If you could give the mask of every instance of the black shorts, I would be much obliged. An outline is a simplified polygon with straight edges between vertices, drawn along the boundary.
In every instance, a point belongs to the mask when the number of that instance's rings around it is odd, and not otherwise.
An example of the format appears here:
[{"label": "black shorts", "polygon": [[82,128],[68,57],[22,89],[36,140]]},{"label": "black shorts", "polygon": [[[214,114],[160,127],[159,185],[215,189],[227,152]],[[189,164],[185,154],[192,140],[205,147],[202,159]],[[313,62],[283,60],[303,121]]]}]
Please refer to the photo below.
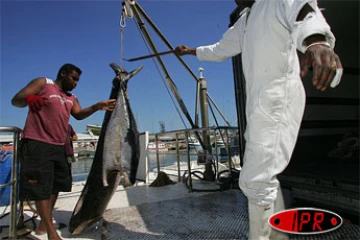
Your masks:
[{"label": "black shorts", "polygon": [[23,139],[22,143],[20,167],[20,200],[24,201],[29,200],[45,200],[50,198],[51,194],[55,194],[61,192],[71,192],[72,178],[70,168],[66,156],[64,146],[54,145],[30,139]]}]

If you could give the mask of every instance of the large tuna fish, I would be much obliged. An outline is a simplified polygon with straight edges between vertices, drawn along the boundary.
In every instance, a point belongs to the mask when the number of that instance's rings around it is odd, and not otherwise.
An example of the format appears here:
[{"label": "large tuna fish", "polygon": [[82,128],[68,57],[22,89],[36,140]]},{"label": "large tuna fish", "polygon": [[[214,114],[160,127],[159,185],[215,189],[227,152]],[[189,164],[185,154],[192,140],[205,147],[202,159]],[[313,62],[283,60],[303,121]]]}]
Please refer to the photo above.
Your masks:
[{"label": "large tuna fish", "polygon": [[142,69],[142,66],[129,73],[113,63],[110,65],[115,72],[116,76],[113,81],[113,87],[110,95],[110,99],[117,99],[115,107],[112,112],[108,111],[105,114],[92,166],[82,193],[74,209],[69,225],[69,231],[73,234],[79,234],[87,227],[101,219],[104,212],[119,184],[123,176],[125,187],[134,183],[138,166],[140,154],[138,132],[136,122],[131,109],[127,93],[127,86],[128,80]]}]

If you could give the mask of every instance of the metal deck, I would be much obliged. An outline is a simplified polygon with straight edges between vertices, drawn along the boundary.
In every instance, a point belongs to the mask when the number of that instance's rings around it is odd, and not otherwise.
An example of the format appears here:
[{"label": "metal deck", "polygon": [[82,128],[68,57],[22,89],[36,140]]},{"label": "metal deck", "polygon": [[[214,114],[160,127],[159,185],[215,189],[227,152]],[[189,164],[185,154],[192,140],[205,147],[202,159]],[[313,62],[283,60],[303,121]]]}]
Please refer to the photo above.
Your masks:
[{"label": "metal deck", "polygon": [[[234,189],[222,192],[197,192],[189,193],[183,182],[161,187],[151,187],[144,185],[124,189],[120,185],[104,214],[103,224],[99,223],[90,226],[80,235],[71,235],[66,228],[58,230],[62,238],[75,240],[86,239],[107,239],[111,240],[120,239],[124,240],[129,239],[146,239],[150,240],[155,239],[165,240],[170,239],[236,239],[240,240],[247,239],[248,225],[247,200],[240,190]],[[332,232],[314,235],[290,235],[290,240],[349,240],[360,239],[360,225],[345,222],[340,228]],[[60,195],[54,211],[54,218],[59,222],[68,223],[77,200],[84,184],[76,184],[71,192]],[[46,235],[39,236],[33,235],[33,239],[47,239]],[[37,217],[36,223],[40,222]]]},{"label": "metal deck", "polygon": [[[108,220],[107,227],[107,235],[104,239],[174,239],[247,239],[248,225],[247,199],[239,190],[230,190],[230,191],[214,193],[198,197],[186,198],[143,204],[134,207],[111,209],[104,214],[104,219]],[[291,235],[289,239],[315,239],[322,239],[326,240],[335,239],[359,239],[360,235],[360,229],[358,225],[350,224],[345,224],[339,229],[329,233],[310,236],[303,236]]]}]

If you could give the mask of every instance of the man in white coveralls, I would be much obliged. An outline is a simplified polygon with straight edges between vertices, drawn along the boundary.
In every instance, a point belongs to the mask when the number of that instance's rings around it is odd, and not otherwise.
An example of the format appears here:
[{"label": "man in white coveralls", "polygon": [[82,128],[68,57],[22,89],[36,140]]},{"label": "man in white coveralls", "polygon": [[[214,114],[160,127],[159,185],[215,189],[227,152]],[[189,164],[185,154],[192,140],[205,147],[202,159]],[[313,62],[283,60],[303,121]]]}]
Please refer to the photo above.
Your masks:
[{"label": "man in white coveralls", "polygon": [[[275,213],[284,209],[284,202],[277,176],[287,167],[295,145],[305,106],[305,93],[301,78],[308,75],[310,66],[313,68],[312,83],[318,90],[325,91],[331,83],[332,88],[337,84],[332,79],[340,79],[342,71],[342,65],[339,58],[334,52],[335,38],[317,5],[317,0],[236,0],[237,4],[244,9],[236,23],[226,31],[220,41],[212,45],[193,48],[181,45],[176,48],[177,53],[181,55],[189,54],[194,55],[201,61],[223,61],[242,52],[243,69],[246,81],[246,114],[247,126],[245,134],[246,143],[243,166],[240,175],[239,184],[241,189],[248,199],[249,219],[249,239],[253,240],[266,239],[288,239],[287,235],[272,229],[268,223],[269,217]],[[300,64],[296,49],[302,52]]]}]

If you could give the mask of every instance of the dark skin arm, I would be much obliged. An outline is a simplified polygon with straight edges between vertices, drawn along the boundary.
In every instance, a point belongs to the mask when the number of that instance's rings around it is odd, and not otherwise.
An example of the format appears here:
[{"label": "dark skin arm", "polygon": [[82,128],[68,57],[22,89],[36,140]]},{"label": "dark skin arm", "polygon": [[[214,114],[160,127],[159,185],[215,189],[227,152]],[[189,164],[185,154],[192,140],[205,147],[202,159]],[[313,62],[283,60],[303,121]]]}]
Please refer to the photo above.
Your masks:
[{"label": "dark skin arm", "polygon": [[114,107],[115,107],[116,99],[104,100],[97,103],[89,107],[85,108],[82,109],[77,98],[76,97],[73,103],[73,106],[71,110],[71,114],[75,119],[80,120],[87,118],[95,112],[99,110],[106,110],[113,111]]},{"label": "dark skin arm", "polygon": [[[175,48],[177,54],[180,55],[192,55],[196,56],[196,48],[192,48],[188,46],[184,45],[180,45]],[[241,10],[247,7],[251,7],[255,1],[253,0],[235,0],[235,2]]]},{"label": "dark skin arm", "polygon": [[[304,54],[300,56],[301,77],[306,77],[309,73],[310,67],[314,68],[313,69],[312,83],[318,90],[325,91],[328,87],[334,77],[336,73],[336,68],[342,68],[341,62],[337,54],[335,54],[333,50],[327,46],[318,44],[311,47]],[[305,44],[308,46],[313,43],[325,41],[325,36],[318,34],[307,37],[305,40]],[[307,14],[314,11],[310,6],[311,5],[306,4],[300,12],[298,16],[297,21],[303,20]],[[334,68],[335,64],[337,66]]]},{"label": "dark skin arm", "polygon": [[46,79],[44,78],[37,78],[35,79],[34,79],[26,86],[22,89],[13,97],[11,101],[12,105],[13,105],[17,107],[26,107],[27,105],[25,98],[30,95],[38,95],[40,92],[44,87],[46,83]]},{"label": "dark skin arm", "polygon": [[188,46],[184,45],[180,45],[175,48],[176,53],[180,55],[192,55],[196,56],[196,48],[192,48]]},{"label": "dark skin arm", "polygon": [[[89,107],[82,109],[77,98],[75,98],[71,112],[72,115],[75,119],[80,120],[87,118],[95,112],[99,110],[107,110],[111,111],[115,108],[116,99],[104,100],[97,103]],[[13,98],[11,102],[13,106],[20,107],[26,107],[27,105],[25,98],[30,95],[38,95],[44,87],[46,83],[46,78],[36,78],[30,82],[27,86],[20,90]]]},{"label": "dark skin arm", "polygon": [[[312,83],[318,90],[325,91],[328,87],[335,75],[336,74],[336,68],[341,68],[342,68],[341,62],[337,54],[335,54],[333,50],[327,46],[323,45],[314,45],[307,50],[306,53],[300,56],[301,77],[306,77],[309,73],[311,67],[313,70]],[[196,48],[192,48],[185,45],[180,45],[175,48],[177,54],[182,55],[192,55],[196,56]],[[308,47],[312,43],[325,41],[325,36],[319,34],[310,36],[305,39],[305,43]],[[297,21],[301,21],[305,18],[307,14],[314,11],[309,4],[305,4],[304,6],[298,14]],[[236,0],[237,4],[240,6],[246,5],[247,7],[252,5],[254,1],[246,0]],[[335,69],[334,67],[336,65]]]}]

